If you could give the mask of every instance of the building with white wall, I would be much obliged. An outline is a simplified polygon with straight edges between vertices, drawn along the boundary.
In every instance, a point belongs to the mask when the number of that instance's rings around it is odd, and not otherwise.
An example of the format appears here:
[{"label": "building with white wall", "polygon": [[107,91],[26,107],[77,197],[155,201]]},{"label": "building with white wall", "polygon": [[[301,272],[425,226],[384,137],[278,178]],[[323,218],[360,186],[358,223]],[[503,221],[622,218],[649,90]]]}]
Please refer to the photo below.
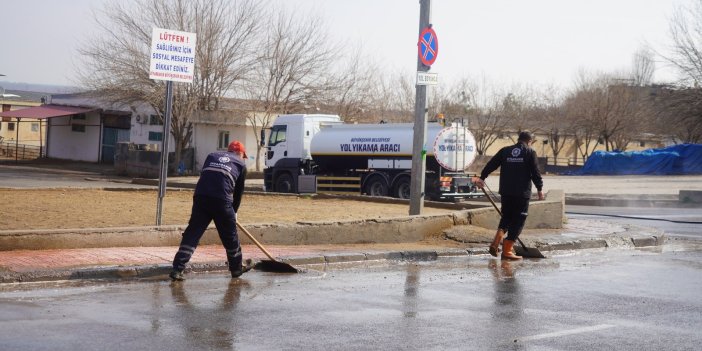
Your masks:
[{"label": "building with white wall", "polygon": [[222,150],[226,150],[228,145],[232,141],[237,140],[243,143],[247,151],[248,158],[245,163],[249,169],[255,168],[257,155],[256,150],[257,142],[254,128],[250,124],[247,118],[248,114],[240,110],[222,110],[218,111],[199,111],[190,119],[193,123],[193,132],[192,145],[195,149],[194,170],[198,174],[208,154],[215,151]]}]

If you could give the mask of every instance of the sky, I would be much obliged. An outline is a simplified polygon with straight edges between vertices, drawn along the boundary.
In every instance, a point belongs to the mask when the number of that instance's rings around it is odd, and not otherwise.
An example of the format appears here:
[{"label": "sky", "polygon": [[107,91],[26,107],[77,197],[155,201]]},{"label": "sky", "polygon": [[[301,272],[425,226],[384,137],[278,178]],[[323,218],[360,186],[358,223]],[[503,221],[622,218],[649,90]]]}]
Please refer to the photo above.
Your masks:
[{"label": "sky", "polygon": [[[566,87],[572,84],[579,70],[610,72],[630,68],[634,52],[647,44],[664,53],[668,40],[668,23],[676,5],[685,4],[690,0],[432,0],[431,21],[439,39],[439,54],[430,72],[439,73],[439,82],[450,82],[461,77],[484,77],[507,84],[520,83],[561,86]],[[75,65],[79,62],[77,48],[96,27],[92,12],[110,0],[0,0],[0,75],[0,81],[60,85],[75,85]],[[367,64],[381,65],[385,70],[411,73],[416,70],[419,27],[419,0],[270,0],[275,6],[290,6],[302,13],[311,12],[322,16],[326,22],[321,31],[327,31],[332,39],[348,43],[348,47],[361,47]],[[656,81],[674,80],[674,72],[662,63],[657,63]]]}]

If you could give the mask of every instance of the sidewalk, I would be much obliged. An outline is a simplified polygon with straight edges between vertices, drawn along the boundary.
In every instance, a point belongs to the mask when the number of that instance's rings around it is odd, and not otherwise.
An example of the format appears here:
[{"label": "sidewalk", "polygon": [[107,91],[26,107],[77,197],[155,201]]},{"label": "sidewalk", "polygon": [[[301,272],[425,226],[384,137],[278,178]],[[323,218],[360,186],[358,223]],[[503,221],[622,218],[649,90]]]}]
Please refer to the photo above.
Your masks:
[{"label": "sidewalk", "polygon": [[[156,277],[165,279],[171,268],[171,261],[179,247],[128,247],[124,248],[88,248],[84,249],[0,251],[0,283],[9,283],[66,280],[71,279],[127,279]],[[445,238],[413,243],[336,245],[266,245],[266,249],[276,258],[300,268],[308,266],[312,268],[335,263],[371,260],[431,260],[447,256],[473,256],[479,259],[490,259],[486,249],[492,238],[492,231],[470,226],[456,226],[445,233]],[[667,240],[663,234],[649,228],[632,228],[587,221],[575,221],[567,229],[558,231],[526,230],[521,237],[528,246],[537,248],[549,256],[565,251],[585,249],[623,248],[633,248],[662,245]],[[213,271],[227,272],[226,257],[222,245],[207,245],[198,247],[187,270],[194,272]],[[252,245],[242,245],[244,257],[256,260],[267,259],[257,247]]]}]

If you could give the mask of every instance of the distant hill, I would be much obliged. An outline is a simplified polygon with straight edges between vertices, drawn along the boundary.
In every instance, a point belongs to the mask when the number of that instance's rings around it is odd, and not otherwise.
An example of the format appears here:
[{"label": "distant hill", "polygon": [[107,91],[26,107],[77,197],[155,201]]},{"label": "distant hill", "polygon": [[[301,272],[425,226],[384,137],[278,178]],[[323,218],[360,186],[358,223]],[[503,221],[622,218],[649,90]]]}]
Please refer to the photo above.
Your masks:
[{"label": "distant hill", "polygon": [[77,87],[71,86],[52,85],[44,84],[35,84],[18,82],[0,81],[0,90],[4,89],[5,90],[13,90],[26,91],[46,93],[51,94],[70,93],[74,93],[83,90]]}]

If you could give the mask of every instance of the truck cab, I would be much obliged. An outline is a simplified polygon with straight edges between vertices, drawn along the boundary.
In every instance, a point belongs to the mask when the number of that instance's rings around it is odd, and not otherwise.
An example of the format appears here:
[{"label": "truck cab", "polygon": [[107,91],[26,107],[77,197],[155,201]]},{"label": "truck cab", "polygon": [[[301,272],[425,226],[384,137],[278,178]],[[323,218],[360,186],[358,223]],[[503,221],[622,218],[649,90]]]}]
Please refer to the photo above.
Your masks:
[{"label": "truck cab", "polygon": [[339,115],[328,115],[318,114],[312,115],[297,114],[293,115],[280,115],[271,127],[267,145],[267,150],[264,173],[264,187],[269,191],[283,192],[288,193],[297,191],[297,179],[304,164],[311,160],[310,148],[311,140],[320,129],[320,125],[325,123],[338,124],[342,123]]}]

